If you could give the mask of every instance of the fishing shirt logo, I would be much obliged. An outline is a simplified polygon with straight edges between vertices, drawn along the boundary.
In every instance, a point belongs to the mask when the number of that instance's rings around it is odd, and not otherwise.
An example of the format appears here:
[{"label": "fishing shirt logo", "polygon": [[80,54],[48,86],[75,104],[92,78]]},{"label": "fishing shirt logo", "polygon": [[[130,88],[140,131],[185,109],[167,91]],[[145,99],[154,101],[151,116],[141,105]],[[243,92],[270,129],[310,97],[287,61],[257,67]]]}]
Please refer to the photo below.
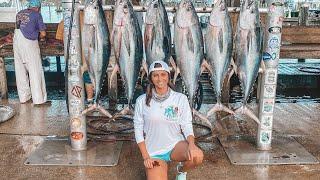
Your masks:
[{"label": "fishing shirt logo", "polygon": [[164,114],[166,118],[166,120],[171,121],[177,121],[178,119],[179,111],[178,107],[171,106],[167,106],[169,107],[165,108],[165,110]]}]

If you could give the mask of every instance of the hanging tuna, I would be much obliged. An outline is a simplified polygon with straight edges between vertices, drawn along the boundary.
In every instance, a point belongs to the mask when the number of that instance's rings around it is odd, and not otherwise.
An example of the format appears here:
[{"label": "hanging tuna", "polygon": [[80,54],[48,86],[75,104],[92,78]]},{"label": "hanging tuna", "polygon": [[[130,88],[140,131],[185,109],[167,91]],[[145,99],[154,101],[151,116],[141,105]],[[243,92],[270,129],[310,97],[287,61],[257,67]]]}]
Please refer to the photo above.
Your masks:
[{"label": "hanging tuna", "polygon": [[112,115],[100,105],[100,101],[101,91],[103,84],[106,83],[107,69],[109,63],[109,59],[111,50],[111,45],[109,37],[109,31],[104,12],[102,8],[101,0],[88,0],[85,2],[84,15],[84,20],[82,40],[82,46],[84,54],[85,59],[88,66],[88,70],[90,77],[95,89],[95,99],[94,104],[83,112],[83,114],[96,109],[105,115],[112,118]]},{"label": "hanging tuna", "polygon": [[258,2],[255,0],[245,0],[241,7],[240,12],[237,28],[235,40],[235,61],[237,68],[236,72],[239,78],[244,98],[243,99],[242,106],[235,112],[245,114],[254,120],[259,124],[259,120],[256,116],[247,106],[247,102],[250,94],[253,88],[254,83],[257,77],[262,57],[263,37],[263,31],[260,23],[260,19],[258,7]]},{"label": "hanging tuna", "polygon": [[116,64],[113,70],[111,77],[116,76],[118,71],[119,71],[125,87],[125,91],[128,101],[128,106],[115,116],[120,115],[133,114],[132,109],[133,109],[132,104],[133,96],[134,94],[142,63],[143,53],[143,45],[142,36],[137,17],[129,0],[117,0],[115,7],[113,24],[112,41],[114,49],[116,60]]}]

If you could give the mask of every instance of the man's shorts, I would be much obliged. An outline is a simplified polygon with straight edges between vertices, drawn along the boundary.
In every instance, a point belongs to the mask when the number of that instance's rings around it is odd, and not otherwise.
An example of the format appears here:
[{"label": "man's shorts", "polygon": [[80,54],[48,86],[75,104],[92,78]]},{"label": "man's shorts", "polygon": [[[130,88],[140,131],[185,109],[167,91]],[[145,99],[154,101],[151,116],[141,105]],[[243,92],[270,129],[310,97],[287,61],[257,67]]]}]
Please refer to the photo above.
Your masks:
[{"label": "man's shorts", "polygon": [[88,71],[85,71],[83,74],[83,80],[85,84],[91,84],[92,83],[89,75]]},{"label": "man's shorts", "polygon": [[162,160],[166,162],[170,162],[171,160],[171,158],[170,157],[173,150],[171,150],[168,152],[163,154],[151,156],[152,159],[158,159]]}]

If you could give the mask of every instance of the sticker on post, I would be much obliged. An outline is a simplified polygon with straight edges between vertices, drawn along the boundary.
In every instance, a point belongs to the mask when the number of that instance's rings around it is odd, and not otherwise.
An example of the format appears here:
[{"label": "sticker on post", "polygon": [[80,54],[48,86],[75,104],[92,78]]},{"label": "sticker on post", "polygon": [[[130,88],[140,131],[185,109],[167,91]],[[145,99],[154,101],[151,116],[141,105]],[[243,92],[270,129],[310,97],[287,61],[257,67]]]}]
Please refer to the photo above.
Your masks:
[{"label": "sticker on post", "polygon": [[75,118],[71,119],[71,128],[76,129],[80,128],[81,126],[81,120],[78,118]]},{"label": "sticker on post", "polygon": [[262,129],[267,129],[271,130],[272,129],[272,125],[273,115],[262,115],[261,126]]},{"label": "sticker on post", "polygon": [[262,57],[264,61],[268,61],[272,59],[272,56],[267,52],[263,52],[263,56]]},{"label": "sticker on post", "polygon": [[283,3],[280,1],[276,1],[272,3],[272,6],[283,6]]},{"label": "sticker on post", "polygon": [[280,41],[278,36],[272,36],[269,40],[269,47],[272,51],[277,50],[280,48]]},{"label": "sticker on post", "polygon": [[78,98],[82,98],[81,97],[82,88],[81,87],[76,85],[75,87],[74,85],[71,91],[71,94],[76,97]]},{"label": "sticker on post", "polygon": [[73,75],[68,77],[68,81],[70,81],[72,83],[79,83],[80,82],[80,78],[76,75]]},{"label": "sticker on post", "polygon": [[261,131],[260,136],[260,143],[263,144],[270,144],[271,142],[271,132],[273,131]]},{"label": "sticker on post", "polygon": [[84,136],[82,132],[71,132],[71,138],[74,140],[79,140],[83,139]]},{"label": "sticker on post", "polygon": [[275,26],[276,27],[271,27],[268,29],[269,33],[273,34],[277,34],[281,33],[281,27]]},{"label": "sticker on post", "polygon": [[275,97],[276,91],[276,85],[264,85],[264,97],[267,98],[271,98]]},{"label": "sticker on post", "polygon": [[262,112],[265,113],[273,113],[274,107],[274,99],[264,99],[263,102]]},{"label": "sticker on post", "polygon": [[275,60],[277,57],[277,53],[273,52],[271,56],[272,60]]},{"label": "sticker on post", "polygon": [[266,72],[266,79],[265,83],[268,84],[276,84],[277,76],[277,69],[267,69]]}]

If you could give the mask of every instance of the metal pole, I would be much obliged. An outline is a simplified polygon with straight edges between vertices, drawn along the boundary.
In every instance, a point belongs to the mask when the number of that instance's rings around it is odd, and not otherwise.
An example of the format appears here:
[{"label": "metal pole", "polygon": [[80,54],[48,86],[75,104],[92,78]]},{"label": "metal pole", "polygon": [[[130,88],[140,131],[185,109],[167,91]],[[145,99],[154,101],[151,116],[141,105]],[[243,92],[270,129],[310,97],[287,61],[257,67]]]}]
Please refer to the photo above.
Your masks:
[{"label": "metal pole", "polygon": [[[198,13],[211,13],[212,9],[211,7],[195,7],[195,11]],[[133,6],[134,11],[139,12],[146,12],[147,10],[147,6]],[[102,6],[104,11],[114,11],[115,5],[105,5],[103,6]],[[165,8],[167,12],[176,12],[177,8],[174,6],[166,6]],[[228,7],[228,12],[240,12],[240,7]],[[267,13],[267,8],[259,8],[259,12],[262,13]],[[82,5],[81,4],[80,9],[82,9],[85,7]]]},{"label": "metal pole", "polygon": [[280,54],[281,39],[281,35],[282,25],[284,17],[284,0],[268,0],[268,12],[265,38],[263,58],[263,62],[265,63],[265,69],[262,75],[261,89],[259,105],[259,118],[261,123],[258,128],[257,141],[257,148],[261,150],[270,150],[271,148],[272,131],[273,119],[273,115],[275,103],[276,88],[277,84],[278,69],[278,65]]},{"label": "metal pole", "polygon": [[[67,72],[68,77],[67,81],[68,91],[68,102],[70,121],[70,136],[71,146],[72,150],[78,151],[82,150],[86,150],[87,146],[86,118],[82,113],[85,107],[84,102],[85,95],[84,92],[85,91],[84,86],[81,70],[82,59],[81,54],[80,15],[79,2],[75,0],[74,12],[72,16],[70,16],[72,20],[72,24],[67,22],[64,23],[70,26],[69,28],[65,28],[64,32],[68,32],[70,31],[65,29],[69,29],[71,24],[71,39],[70,37],[69,48],[65,49],[65,54],[67,60],[68,66]],[[65,38],[65,44],[69,44],[67,42],[67,33],[64,34]],[[72,7],[67,11],[73,11]],[[64,19],[67,21],[69,19]],[[69,13],[70,15],[73,13]]]},{"label": "metal pole", "polygon": [[8,95],[7,80],[6,73],[5,62],[4,58],[0,57],[0,99],[8,99]]}]

